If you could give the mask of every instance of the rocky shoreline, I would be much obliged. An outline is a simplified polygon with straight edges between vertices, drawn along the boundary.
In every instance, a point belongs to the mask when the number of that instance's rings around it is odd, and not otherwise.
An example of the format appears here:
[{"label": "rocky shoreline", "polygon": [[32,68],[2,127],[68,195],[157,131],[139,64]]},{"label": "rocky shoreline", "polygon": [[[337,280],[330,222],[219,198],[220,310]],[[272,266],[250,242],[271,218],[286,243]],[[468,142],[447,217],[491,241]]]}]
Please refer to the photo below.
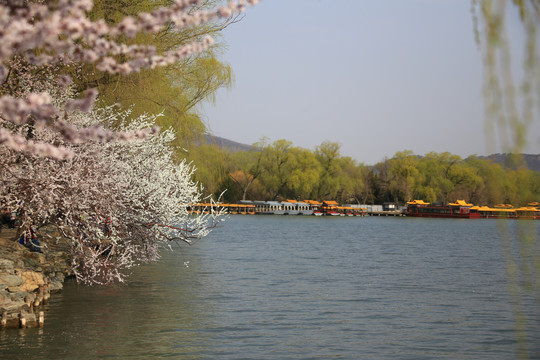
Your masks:
[{"label": "rocky shoreline", "polygon": [[46,231],[40,231],[40,241],[43,247],[43,253],[31,251],[17,241],[17,234],[15,230],[3,228],[0,235],[0,329],[43,326],[44,320],[44,314],[40,307],[49,300],[51,293],[61,291],[65,277],[71,276],[69,255],[59,238]]}]

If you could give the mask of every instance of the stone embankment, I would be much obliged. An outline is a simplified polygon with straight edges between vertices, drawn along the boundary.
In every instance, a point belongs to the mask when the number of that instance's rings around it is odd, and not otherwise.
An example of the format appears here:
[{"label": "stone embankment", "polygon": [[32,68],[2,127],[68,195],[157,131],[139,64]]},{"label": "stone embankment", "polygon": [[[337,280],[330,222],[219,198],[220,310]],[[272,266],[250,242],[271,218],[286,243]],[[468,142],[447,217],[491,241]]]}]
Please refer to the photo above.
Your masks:
[{"label": "stone embankment", "polygon": [[70,276],[69,255],[54,238],[50,236],[40,237],[43,253],[33,252],[18,242],[15,230],[3,228],[0,234],[0,313],[1,319],[0,328],[29,327],[43,326],[44,317],[40,307],[49,300],[50,294],[61,290],[66,276]]}]

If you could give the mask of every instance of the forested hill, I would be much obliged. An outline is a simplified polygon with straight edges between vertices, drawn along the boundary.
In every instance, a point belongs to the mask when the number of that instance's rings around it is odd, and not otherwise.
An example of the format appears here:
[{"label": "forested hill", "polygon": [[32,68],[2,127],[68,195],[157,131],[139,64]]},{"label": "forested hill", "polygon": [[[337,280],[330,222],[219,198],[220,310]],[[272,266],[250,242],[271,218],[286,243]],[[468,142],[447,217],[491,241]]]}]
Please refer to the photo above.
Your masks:
[{"label": "forested hill", "polygon": [[[511,168],[515,168],[515,163],[514,156],[511,154],[505,153],[507,154],[494,154],[487,156],[477,156],[481,159],[486,159],[498,164]],[[526,164],[528,169],[531,170],[540,172],[540,154],[522,154],[524,160]]]},{"label": "forested hill", "polygon": [[205,140],[207,144],[216,145],[221,148],[223,148],[231,152],[244,151],[250,151],[253,147],[250,145],[244,144],[220,137],[208,134],[206,134]]}]

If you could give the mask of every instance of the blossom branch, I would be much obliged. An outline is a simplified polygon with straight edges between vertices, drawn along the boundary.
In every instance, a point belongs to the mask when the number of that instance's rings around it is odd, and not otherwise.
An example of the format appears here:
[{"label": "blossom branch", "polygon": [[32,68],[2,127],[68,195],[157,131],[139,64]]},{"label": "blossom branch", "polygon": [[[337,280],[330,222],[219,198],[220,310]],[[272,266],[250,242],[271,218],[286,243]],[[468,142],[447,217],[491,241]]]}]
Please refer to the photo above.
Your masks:
[{"label": "blossom branch", "polygon": [[[92,0],[63,0],[44,4],[10,2],[6,5],[0,5],[0,28],[5,30],[0,32],[0,82],[6,81],[9,72],[6,66],[13,58],[18,56],[28,63],[37,66],[61,63],[81,63],[94,64],[99,71],[115,74],[128,74],[145,69],[166,66],[197,53],[207,50],[213,43],[213,39],[208,36],[203,39],[158,55],[154,46],[130,45],[114,40],[124,36],[131,38],[142,32],[157,32],[173,25],[177,29],[191,27],[221,19],[229,19],[234,15],[243,12],[247,6],[257,4],[259,0],[242,0],[230,3],[210,11],[197,10],[190,11],[200,4],[200,0],[175,0],[170,7],[163,7],[149,13],[142,13],[135,17],[126,17],[117,25],[109,26],[103,20],[91,21],[85,14],[92,9],[93,4]],[[140,138],[142,134],[129,135],[125,134],[114,135],[104,129],[96,128],[84,130],[77,130],[61,123],[53,122],[54,118],[63,111],[51,104],[50,97],[45,93],[30,93],[24,98],[17,98],[7,95],[0,97],[0,116],[5,120],[17,125],[22,125],[35,122],[40,128],[59,129],[66,140],[76,143],[89,140],[110,141],[120,139],[128,140]],[[35,145],[29,142],[21,142],[19,138],[11,136],[9,139],[10,149],[34,153],[40,156],[51,156],[56,159],[63,157],[64,150],[59,150],[57,154],[48,147]],[[64,111],[70,112],[75,110],[90,111],[98,92],[92,89],[86,92],[84,98],[67,101]],[[8,137],[4,136],[4,143],[8,144]]]}]

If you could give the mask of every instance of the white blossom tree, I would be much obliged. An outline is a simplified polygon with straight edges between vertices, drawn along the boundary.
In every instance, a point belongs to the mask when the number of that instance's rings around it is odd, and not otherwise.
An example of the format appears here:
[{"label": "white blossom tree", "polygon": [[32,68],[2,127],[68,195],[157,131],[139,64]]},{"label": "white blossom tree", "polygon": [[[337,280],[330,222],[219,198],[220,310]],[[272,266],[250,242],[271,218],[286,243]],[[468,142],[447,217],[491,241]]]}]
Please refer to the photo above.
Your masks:
[{"label": "white blossom tree", "polygon": [[[94,141],[88,141],[82,144],[70,144],[53,131],[40,131],[35,136],[36,140],[64,146],[75,155],[71,158],[61,161],[18,152],[6,147],[0,147],[0,168],[4,170],[0,179],[0,203],[9,204],[18,214],[19,228],[23,232],[31,226],[43,227],[49,225],[54,225],[67,241],[73,261],[73,270],[79,281],[103,284],[125,280],[126,270],[135,264],[158,260],[160,247],[170,247],[171,242],[178,241],[190,244],[203,237],[220,221],[220,212],[198,215],[190,215],[189,206],[201,200],[199,188],[191,179],[194,169],[184,161],[175,161],[172,148],[168,145],[175,138],[172,130],[166,130],[141,141],[101,143]],[[117,114],[109,108],[86,113],[74,113],[68,119],[70,123],[79,126],[91,126],[130,117],[128,113]],[[129,122],[126,129],[135,132],[152,124],[154,119],[150,116],[143,116]]]}]

